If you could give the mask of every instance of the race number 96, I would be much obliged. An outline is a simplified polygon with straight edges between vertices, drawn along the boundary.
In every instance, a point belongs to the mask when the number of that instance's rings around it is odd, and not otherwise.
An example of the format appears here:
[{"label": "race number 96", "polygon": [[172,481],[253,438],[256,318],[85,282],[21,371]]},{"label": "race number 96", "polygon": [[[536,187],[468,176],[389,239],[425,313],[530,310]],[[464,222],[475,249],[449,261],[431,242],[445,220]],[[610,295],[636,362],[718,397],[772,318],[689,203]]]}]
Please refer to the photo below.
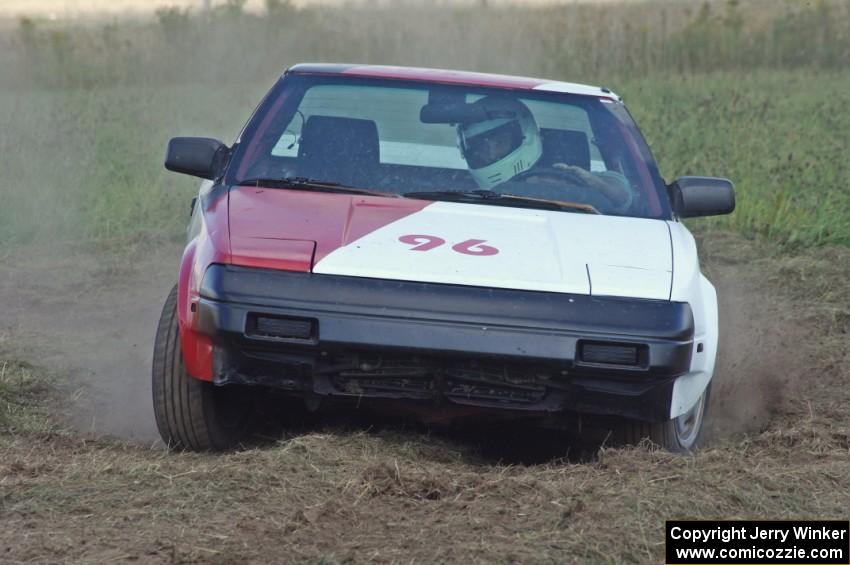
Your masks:
[{"label": "race number 96", "polygon": [[[420,234],[412,234],[399,236],[399,241],[403,243],[411,246],[410,251],[429,251],[447,244],[446,240],[437,236]],[[487,240],[477,239],[469,239],[452,245],[451,249],[456,252],[461,254],[475,256],[491,256],[499,253],[499,249],[490,245],[486,245]]]}]

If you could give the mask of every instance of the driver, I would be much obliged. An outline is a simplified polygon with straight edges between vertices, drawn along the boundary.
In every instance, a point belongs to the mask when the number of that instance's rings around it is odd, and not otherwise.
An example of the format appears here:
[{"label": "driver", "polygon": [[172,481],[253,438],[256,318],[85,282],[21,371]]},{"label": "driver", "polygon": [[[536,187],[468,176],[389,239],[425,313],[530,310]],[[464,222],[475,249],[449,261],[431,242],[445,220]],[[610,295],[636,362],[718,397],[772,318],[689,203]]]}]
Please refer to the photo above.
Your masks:
[{"label": "driver", "polygon": [[478,100],[472,104],[481,108],[487,119],[481,121],[462,123],[457,126],[458,142],[471,174],[481,188],[489,190],[524,173],[523,177],[542,182],[557,182],[560,171],[578,178],[588,187],[598,190],[620,211],[627,209],[632,203],[632,193],[625,178],[620,174],[608,171],[596,174],[579,167],[557,162],[549,167],[538,166],[544,151],[539,128],[534,117],[526,105],[516,99],[490,96]]}]

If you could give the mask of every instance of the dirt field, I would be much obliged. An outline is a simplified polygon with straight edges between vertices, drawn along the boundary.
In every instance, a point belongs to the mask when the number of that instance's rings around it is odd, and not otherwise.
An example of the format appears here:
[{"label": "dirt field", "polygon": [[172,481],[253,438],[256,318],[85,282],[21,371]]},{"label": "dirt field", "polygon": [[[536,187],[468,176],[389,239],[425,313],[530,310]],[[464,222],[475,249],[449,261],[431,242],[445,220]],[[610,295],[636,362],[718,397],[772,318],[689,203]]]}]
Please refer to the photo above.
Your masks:
[{"label": "dirt field", "polygon": [[850,503],[849,336],[850,251],[834,247],[793,256],[720,232],[704,241],[702,257],[720,292],[723,339],[712,411],[710,446],[694,457],[676,457],[646,448],[598,449],[561,434],[517,427],[457,432],[357,417],[322,425],[303,423],[244,452],[221,455],[168,454],[156,442],[149,397],[149,360],[156,317],[176,271],[179,245],[144,251],[133,269],[84,249],[29,250],[5,257],[0,268],[0,301],[5,309],[0,328],[0,357],[7,384],[16,372],[34,373],[33,362],[51,374],[54,393],[24,396],[22,415],[0,434],[0,560],[7,562],[389,562],[496,562],[661,563],[665,518],[845,518]]}]

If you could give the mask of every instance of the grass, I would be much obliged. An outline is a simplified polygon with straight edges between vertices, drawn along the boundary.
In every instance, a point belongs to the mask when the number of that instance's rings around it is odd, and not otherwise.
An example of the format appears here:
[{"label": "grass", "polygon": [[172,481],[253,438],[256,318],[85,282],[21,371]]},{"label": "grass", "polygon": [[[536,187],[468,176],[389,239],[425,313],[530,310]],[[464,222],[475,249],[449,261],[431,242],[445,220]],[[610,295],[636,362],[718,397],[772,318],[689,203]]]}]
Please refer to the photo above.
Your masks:
[{"label": "grass", "polygon": [[244,14],[234,2],[206,18],[177,10],[160,11],[158,19],[78,23],[21,20],[16,28],[0,32],[0,121],[5,125],[0,131],[0,244],[61,239],[96,243],[118,249],[180,237],[196,182],[163,171],[161,164],[165,142],[173,135],[208,135],[232,142],[247,116],[282,69],[299,60],[342,60],[471,68],[606,84],[625,96],[669,180],[684,173],[726,176],[736,182],[740,207],[731,217],[693,223],[700,229],[730,229],[790,246],[850,245],[850,169],[842,165],[848,149],[850,86],[850,6],[841,2],[713,1],[701,5],[654,0],[610,9],[584,5],[541,9],[450,7],[408,4],[387,8],[294,10],[288,3],[271,2],[268,17]]},{"label": "grass", "polygon": [[49,426],[46,415],[45,400],[50,390],[50,381],[40,370],[26,362],[15,359],[5,359],[0,355],[0,434],[7,433],[17,430],[32,430],[44,426]]},{"label": "grass", "polygon": [[806,246],[832,244],[850,245],[850,169],[841,165],[850,147],[846,133],[850,127],[850,73],[757,70],[745,76],[727,73],[714,73],[695,76],[655,76],[639,81],[626,81],[622,90],[668,180],[677,175],[691,174],[727,177],[735,181],[739,206],[733,215],[697,224],[734,230],[750,236],[760,236],[792,246]]},{"label": "grass", "polygon": [[0,330],[0,436],[18,433],[39,433],[54,428],[58,420],[53,420],[50,408],[57,398],[54,394],[56,382],[42,369],[22,359],[23,353],[9,333]]},{"label": "grass", "polygon": [[7,456],[1,466],[4,526],[0,540],[7,559],[93,561],[137,559],[216,562],[490,562],[661,563],[665,518],[737,519],[819,519],[842,516],[850,502],[850,475],[846,453],[846,428],[830,436],[812,432],[805,424],[707,450],[691,459],[640,448],[602,451],[597,461],[580,465],[549,464],[529,467],[492,464],[481,460],[464,445],[419,435],[399,433],[317,432],[291,438],[271,447],[221,456],[171,455],[134,446],[59,437],[3,441]]}]

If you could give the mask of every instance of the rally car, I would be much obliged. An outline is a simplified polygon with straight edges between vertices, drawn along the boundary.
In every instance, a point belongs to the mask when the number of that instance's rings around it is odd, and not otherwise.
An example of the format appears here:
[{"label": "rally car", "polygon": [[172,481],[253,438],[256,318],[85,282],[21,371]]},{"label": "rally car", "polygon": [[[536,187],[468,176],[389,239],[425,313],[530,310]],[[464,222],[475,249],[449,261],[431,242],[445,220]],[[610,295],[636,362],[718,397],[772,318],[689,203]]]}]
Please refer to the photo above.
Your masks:
[{"label": "rally car", "polygon": [[174,138],[168,143],[165,168],[205,179],[195,200],[177,284],[166,301],[157,332],[153,363],[153,402],[162,440],[175,449],[218,450],[240,445],[249,431],[257,397],[295,396],[311,409],[390,404],[413,413],[438,413],[444,418],[599,416],[617,421],[618,434],[632,442],[646,438],[674,452],[696,448],[705,417],[718,343],[716,291],[700,271],[695,243],[681,218],[731,213],[736,205],[731,181],[687,176],[667,184],[622,100],[609,89],[547,80],[430,69],[304,63],[287,70],[262,101],[232,146],[207,138]]}]

